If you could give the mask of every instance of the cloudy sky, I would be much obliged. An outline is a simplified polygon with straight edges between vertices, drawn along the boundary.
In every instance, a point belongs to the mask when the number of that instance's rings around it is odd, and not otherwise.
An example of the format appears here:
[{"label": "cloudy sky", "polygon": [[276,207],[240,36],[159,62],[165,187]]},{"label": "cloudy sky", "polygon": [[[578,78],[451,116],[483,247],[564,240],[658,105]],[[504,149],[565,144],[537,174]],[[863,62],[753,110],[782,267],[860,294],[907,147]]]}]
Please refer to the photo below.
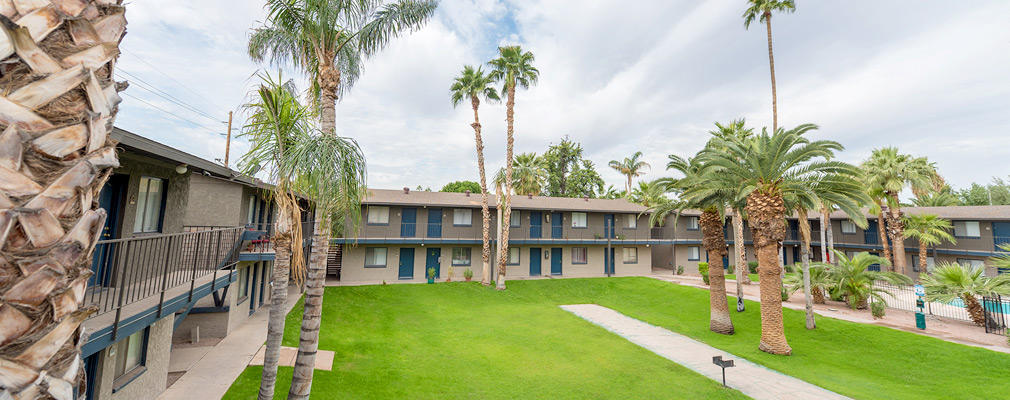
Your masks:
[{"label": "cloudy sky", "polygon": [[[443,0],[434,18],[423,29],[395,40],[384,52],[368,60],[363,76],[337,107],[339,134],[357,139],[367,156],[369,185],[376,188],[429,187],[436,190],[449,180],[478,179],[469,105],[453,109],[447,90],[464,64],[481,64],[494,57],[500,44],[518,44],[534,53],[541,76],[538,86],[517,93],[515,152],[539,152],[566,136],[581,144],[608,184],[622,187],[623,178],[605,165],[640,150],[653,168],[644,178],[664,177],[667,154],[691,155],[702,147],[713,124],[743,117],[755,128],[772,125],[766,37],[763,26],[742,27],[743,1],[681,1]],[[898,146],[903,152],[928,156],[955,188],[1010,174],[1010,26],[1001,16],[1010,15],[1010,2],[1001,0],[948,3],[916,0],[800,1],[796,13],[773,19],[780,125],[787,127],[810,122],[820,126],[814,137],[839,141],[848,149],[839,156],[846,161],[859,162],[875,147]],[[128,4],[129,31],[123,42],[119,79],[132,81],[116,123],[120,127],[211,160],[224,157],[227,111],[236,111],[236,133],[242,127],[241,105],[256,82],[256,70],[266,67],[250,62],[245,52],[248,31],[263,20],[262,0],[142,0]],[[489,171],[504,164],[505,104],[485,104],[480,107]],[[239,138],[232,146],[232,163],[249,147]],[[287,70],[284,77],[298,77],[295,71]]]}]

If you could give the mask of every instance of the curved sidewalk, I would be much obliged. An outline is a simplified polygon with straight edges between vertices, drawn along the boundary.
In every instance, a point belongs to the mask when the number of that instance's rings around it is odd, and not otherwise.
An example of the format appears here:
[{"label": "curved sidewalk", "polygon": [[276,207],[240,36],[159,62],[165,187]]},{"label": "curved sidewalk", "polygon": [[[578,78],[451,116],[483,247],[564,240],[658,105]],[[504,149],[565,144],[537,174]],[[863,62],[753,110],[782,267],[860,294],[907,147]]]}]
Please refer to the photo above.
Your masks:
[{"label": "curved sidewalk", "polygon": [[601,327],[661,356],[691,369],[718,382],[722,383],[722,369],[712,363],[712,357],[716,355],[735,360],[735,366],[726,370],[726,384],[755,399],[846,399],[848,398],[817,386],[756,364],[684,336],[624,315],[611,309],[593,304],[582,304],[578,305],[563,305],[559,307]]}]

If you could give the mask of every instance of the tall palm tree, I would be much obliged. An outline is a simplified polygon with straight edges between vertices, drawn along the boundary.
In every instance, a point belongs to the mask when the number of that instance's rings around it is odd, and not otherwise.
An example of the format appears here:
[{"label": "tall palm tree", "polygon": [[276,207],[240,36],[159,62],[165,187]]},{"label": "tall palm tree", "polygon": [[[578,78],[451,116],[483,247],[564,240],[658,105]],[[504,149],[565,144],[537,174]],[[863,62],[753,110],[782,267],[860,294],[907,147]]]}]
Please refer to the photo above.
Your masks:
[{"label": "tall palm tree", "polygon": [[[867,192],[873,201],[870,205],[869,212],[877,215],[877,227],[878,239],[882,248],[883,257],[888,260],[893,271],[894,261],[887,233],[887,222],[885,216],[887,212],[886,202],[886,196],[881,188],[869,187],[868,185]],[[866,177],[864,173],[864,181]]]},{"label": "tall palm tree", "polygon": [[475,132],[475,136],[482,198],[483,235],[482,260],[482,284],[486,286],[490,285],[490,215],[488,203],[488,194],[483,153],[484,147],[481,135],[481,128],[478,111],[481,97],[488,101],[496,101],[500,100],[496,90],[492,85],[492,80],[482,71],[481,67],[474,68],[468,64],[463,70],[461,76],[457,77],[450,89],[452,102],[454,107],[469,98],[474,114],[474,121],[471,125]]},{"label": "tall palm tree", "polygon": [[[737,199],[730,204],[733,212],[732,220],[733,228],[735,263],[742,273],[736,273],[737,311],[742,313],[745,309],[743,298],[743,285],[751,285],[749,274],[745,273],[746,259],[746,250],[744,238],[744,221],[746,216],[744,211],[745,201]],[[753,128],[747,128],[745,119],[741,118],[724,125],[718,122],[715,123],[716,129],[708,132],[714,137],[724,140],[745,140],[753,135]]]},{"label": "tall palm tree", "polygon": [[935,268],[932,274],[926,276],[923,281],[926,293],[926,300],[949,303],[957,299],[962,300],[973,323],[980,326],[985,326],[985,312],[977,297],[994,294],[1010,295],[1010,275],[1002,274],[994,278],[985,277],[985,269],[982,265],[973,267],[956,263],[943,263]]},{"label": "tall palm tree", "polygon": [[[697,188],[697,195],[730,189],[740,198],[746,198],[746,211],[759,264],[762,328],[759,350],[774,354],[789,355],[791,351],[784,333],[781,304],[782,279],[780,275],[779,250],[786,233],[785,218],[788,209],[784,198],[810,192],[821,175],[836,174],[840,176],[854,176],[859,170],[848,163],[831,160],[836,152],[844,147],[833,141],[810,141],[803,136],[806,132],[816,129],[816,125],[806,124],[787,131],[782,129],[769,134],[765,129],[762,134],[746,140],[731,140],[713,139],[715,147],[725,151],[705,151],[701,156],[706,169],[710,169],[712,179],[705,185]],[[841,209],[853,216],[859,212],[859,205],[850,199],[838,198],[837,203]]]},{"label": "tall palm tree", "polygon": [[919,244],[919,264],[920,274],[928,274],[927,246],[937,246],[945,241],[956,244],[956,238],[949,232],[954,227],[949,220],[943,219],[934,214],[915,214],[904,217],[903,222],[905,227],[904,234],[906,238],[913,238],[917,240]]},{"label": "tall palm tree", "polygon": [[0,356],[3,368],[0,390],[6,398],[74,398],[84,379],[79,343],[80,325],[95,309],[82,307],[95,245],[107,215],[94,201],[114,167],[119,167],[115,144],[110,135],[121,99],[118,94],[127,84],[114,82],[115,60],[126,23],[121,1],[105,1],[97,10],[91,2],[34,1],[3,7],[5,16],[23,23],[36,22],[31,28],[10,29],[17,26],[6,19],[8,44],[0,51],[8,66],[0,80],[4,86],[2,108],[4,130],[0,134],[0,226],[0,247],[6,260],[17,260],[19,265],[37,265],[42,267],[22,269],[4,263],[3,288],[0,292]]},{"label": "tall palm tree", "polygon": [[932,186],[936,171],[932,164],[924,157],[915,157],[905,154],[900,154],[897,148],[891,147],[886,147],[873,150],[869,158],[863,162],[862,167],[870,190],[882,193],[886,200],[889,212],[886,216],[887,224],[887,231],[893,245],[893,258],[895,269],[904,274],[906,273],[906,261],[901,207],[899,197],[902,190],[909,187],[919,189],[928,188]]},{"label": "tall palm tree", "polygon": [[622,161],[614,160],[610,161],[608,165],[613,169],[619,172],[627,177],[626,190],[629,195],[632,191],[632,178],[641,176],[644,172],[643,170],[652,167],[647,162],[639,160],[643,154],[640,150],[629,158],[625,157]]},{"label": "tall palm tree", "polygon": [[671,155],[667,168],[683,173],[684,178],[674,181],[673,185],[682,192],[681,201],[665,203],[652,207],[654,211],[650,222],[654,225],[675,209],[678,216],[686,208],[703,210],[699,220],[703,236],[702,242],[708,255],[710,295],[710,331],[723,334],[734,334],[734,328],[728,306],[724,272],[723,259],[727,254],[727,247],[724,230],[724,213],[728,203],[735,198],[736,193],[732,190],[710,191],[697,191],[698,187],[706,185],[711,178],[705,175],[706,171],[698,158],[685,159],[676,155]]},{"label": "tall palm tree", "polygon": [[[253,30],[249,40],[248,51],[251,58],[258,63],[267,60],[274,64],[290,64],[299,69],[309,77],[311,83],[310,98],[318,111],[321,129],[324,135],[329,135],[330,144],[336,145],[343,141],[336,139],[336,123],[335,104],[340,95],[352,86],[362,71],[363,59],[378,52],[403,31],[419,29],[433,14],[438,4],[433,0],[401,0],[386,4],[380,0],[363,0],[352,2],[333,0],[266,0],[267,19],[264,25]],[[290,398],[307,398],[310,393],[313,361],[316,352],[304,352],[300,344],[295,376],[289,394]],[[309,267],[313,282],[307,282],[307,287],[322,287],[325,276],[325,257],[313,257]],[[330,228],[324,225],[325,218],[317,218],[313,240],[317,244],[328,244]],[[303,327],[320,318],[321,306],[305,307]],[[318,331],[309,334],[307,340],[317,343]],[[311,343],[305,347],[313,348]]]},{"label": "tall palm tree", "polygon": [[777,120],[777,98],[776,87],[775,66],[773,54],[772,36],[771,21],[773,12],[791,13],[795,11],[795,2],[792,0],[748,0],[748,8],[743,15],[745,28],[749,28],[750,24],[757,20],[766,24],[769,62],[772,91],[773,119],[773,131],[777,131],[778,127]]},{"label": "tall palm tree", "polygon": [[[516,88],[520,87],[525,89],[536,84],[539,77],[539,71],[533,66],[534,56],[531,52],[522,50],[520,46],[501,46],[499,50],[499,57],[487,62],[492,68],[489,77],[497,82],[501,82],[508,99],[506,105],[507,137],[505,177],[506,186],[503,203],[504,207],[502,219],[509,222],[511,216],[511,202],[513,175],[514,113]],[[505,278],[508,250],[509,233],[508,229],[503,229],[502,236],[498,275],[496,289],[505,290]]]},{"label": "tall palm tree", "polygon": [[847,304],[853,309],[866,308],[868,300],[872,300],[876,302],[885,302],[884,293],[893,297],[890,292],[874,285],[875,281],[882,281],[897,285],[908,284],[912,282],[907,276],[893,272],[885,271],[869,271],[869,266],[875,264],[885,264],[887,260],[866,252],[861,252],[855,255],[850,259],[843,253],[836,251],[832,258],[836,261],[836,265],[818,262],[817,266],[827,268],[830,276],[835,285],[834,291],[845,296]]},{"label": "tall palm tree", "polygon": [[298,280],[304,273],[304,259],[301,246],[291,244],[301,242],[301,219],[297,199],[293,193],[295,182],[298,178],[298,166],[288,162],[293,158],[289,155],[296,143],[304,141],[312,129],[311,119],[314,117],[308,109],[299,103],[293,86],[290,82],[283,84],[266,74],[260,87],[251,94],[249,103],[242,107],[249,115],[240,137],[246,137],[251,147],[240,162],[240,168],[251,174],[261,167],[268,172],[274,183],[272,199],[278,206],[278,220],[271,241],[276,252],[271,285],[271,305],[267,329],[268,333],[259,397],[272,399],[276,384],[278,363],[286,318],[284,307],[288,293],[287,289],[291,271]]}]

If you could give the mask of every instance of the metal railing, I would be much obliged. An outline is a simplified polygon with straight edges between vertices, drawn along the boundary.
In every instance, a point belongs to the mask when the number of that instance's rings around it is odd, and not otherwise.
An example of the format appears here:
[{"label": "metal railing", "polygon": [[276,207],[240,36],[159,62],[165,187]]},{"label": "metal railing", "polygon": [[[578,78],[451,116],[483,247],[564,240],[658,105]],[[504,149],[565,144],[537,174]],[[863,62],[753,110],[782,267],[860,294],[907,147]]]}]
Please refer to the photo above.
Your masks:
[{"label": "metal railing", "polygon": [[[916,304],[917,296],[915,295],[913,286],[899,285],[893,285],[879,281],[874,283],[875,288],[886,290],[892,295],[883,294],[883,296],[888,307],[913,312],[917,312]],[[946,303],[926,301],[923,311],[928,315],[970,322],[972,321],[967,311],[960,302]]]},{"label": "metal railing", "polygon": [[97,305],[98,311],[92,317],[113,311],[117,312],[117,323],[124,307],[160,294],[159,306],[163,304],[166,291],[188,283],[192,292],[198,279],[213,274],[215,280],[219,270],[233,267],[238,261],[243,227],[210,229],[173,234],[99,241],[96,246],[92,267],[94,274],[89,280],[83,303]]},{"label": "metal railing", "polygon": [[996,293],[989,296],[983,296],[982,302],[985,318],[985,328],[987,333],[999,334],[1004,336],[1008,334],[1008,324],[1010,321],[1010,299],[1005,299]]}]

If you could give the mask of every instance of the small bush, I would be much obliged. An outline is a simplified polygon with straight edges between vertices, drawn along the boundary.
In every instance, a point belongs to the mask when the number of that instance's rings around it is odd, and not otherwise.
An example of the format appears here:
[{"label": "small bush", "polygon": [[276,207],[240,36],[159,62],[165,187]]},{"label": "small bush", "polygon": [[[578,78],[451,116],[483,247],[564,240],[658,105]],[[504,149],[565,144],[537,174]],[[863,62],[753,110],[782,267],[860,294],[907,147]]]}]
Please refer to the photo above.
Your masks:
[{"label": "small bush", "polygon": [[845,295],[841,291],[835,290],[831,290],[829,294],[832,301],[844,301],[845,299]]},{"label": "small bush", "polygon": [[788,288],[782,285],[781,290],[781,298],[783,302],[788,301],[791,293],[790,292]]},{"label": "small bush", "polygon": [[758,262],[752,262],[747,262],[747,266],[751,274],[755,274],[758,273]]},{"label": "small bush", "polygon": [[683,275],[685,270],[683,266],[679,265],[678,265],[676,269],[676,274],[679,275]]},{"label": "small bush", "polygon": [[871,312],[872,316],[876,319],[883,318],[885,314],[885,303],[878,301],[871,303]]},{"label": "small bush", "polygon": [[706,262],[700,262],[698,265],[698,270],[702,277],[705,284],[709,284],[709,264]]},{"label": "small bush", "polygon": [[735,272],[735,266],[733,265],[729,265],[727,268],[727,273],[730,274],[734,274]]},{"label": "small bush", "polygon": [[433,267],[429,268],[428,267],[427,273],[428,279],[435,279],[436,273],[436,269]]},{"label": "small bush", "polygon": [[470,268],[466,268],[463,274],[465,279],[472,279],[473,275],[473,270]]}]

